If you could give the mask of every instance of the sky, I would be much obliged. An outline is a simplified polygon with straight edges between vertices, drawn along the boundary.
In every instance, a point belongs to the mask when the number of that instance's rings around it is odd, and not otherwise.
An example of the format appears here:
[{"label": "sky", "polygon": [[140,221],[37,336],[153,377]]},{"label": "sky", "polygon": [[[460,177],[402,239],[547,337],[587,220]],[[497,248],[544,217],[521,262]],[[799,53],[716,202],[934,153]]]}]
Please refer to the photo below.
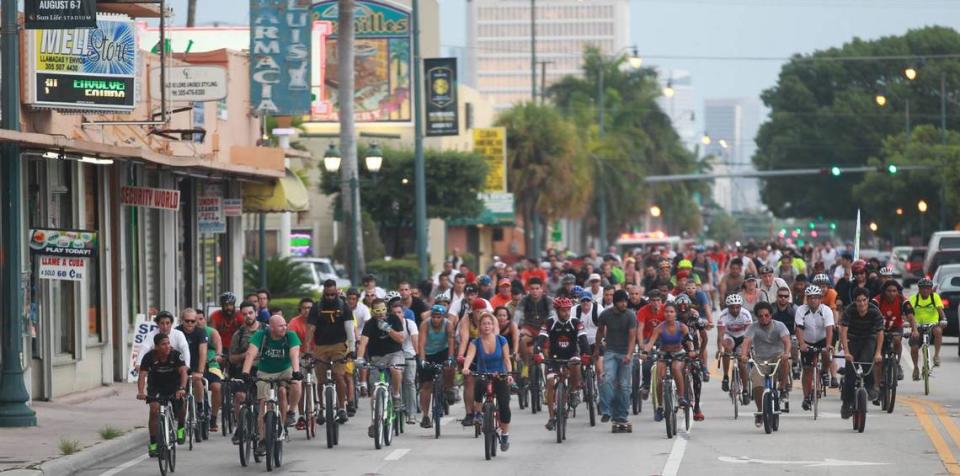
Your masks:
[{"label": "sky", "polygon": [[[809,53],[815,50],[841,45],[855,37],[870,39],[905,33],[909,29],[938,25],[960,29],[960,1],[954,0],[631,0],[631,37],[647,65],[687,70],[691,73],[698,106],[704,99],[730,97],[758,97],[763,90],[775,85],[783,60],[742,60],[686,59],[682,57],[761,57],[784,58],[796,53]],[[441,46],[466,46],[466,0],[438,0],[441,8]],[[248,18],[245,0],[198,0],[198,24],[217,22],[246,25]],[[186,0],[168,0],[175,13],[174,24],[183,25],[186,15]]]}]

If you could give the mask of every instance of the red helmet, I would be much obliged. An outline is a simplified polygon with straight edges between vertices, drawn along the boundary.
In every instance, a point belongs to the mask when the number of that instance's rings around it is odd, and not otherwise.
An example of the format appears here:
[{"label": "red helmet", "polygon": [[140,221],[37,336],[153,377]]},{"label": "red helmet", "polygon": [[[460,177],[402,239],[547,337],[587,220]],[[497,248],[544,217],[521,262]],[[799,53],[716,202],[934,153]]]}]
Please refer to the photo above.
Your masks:
[{"label": "red helmet", "polygon": [[567,309],[572,308],[573,304],[571,300],[566,297],[558,297],[553,300],[553,304],[555,308],[559,309],[563,308]]},{"label": "red helmet", "polygon": [[855,261],[854,261],[852,265],[852,273],[857,273],[866,271],[866,263],[863,259],[859,259]]}]

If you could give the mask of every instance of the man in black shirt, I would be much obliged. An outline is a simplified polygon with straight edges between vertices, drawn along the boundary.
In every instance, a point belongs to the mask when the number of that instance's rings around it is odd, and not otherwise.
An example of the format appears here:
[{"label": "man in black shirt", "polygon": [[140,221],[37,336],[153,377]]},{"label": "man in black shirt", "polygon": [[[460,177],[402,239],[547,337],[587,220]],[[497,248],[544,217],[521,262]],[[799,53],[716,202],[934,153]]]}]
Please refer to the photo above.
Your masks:
[{"label": "man in black shirt", "polygon": [[[546,365],[547,385],[546,397],[549,416],[546,426],[547,430],[553,431],[556,423],[556,416],[554,412],[554,397],[557,380],[550,376],[565,371],[569,372],[571,395],[571,405],[575,407],[579,404],[577,391],[579,390],[581,377],[580,360],[585,359],[589,363],[590,351],[584,326],[579,319],[571,316],[572,301],[566,297],[561,296],[554,299],[553,303],[556,313],[556,317],[551,317],[543,324],[535,345],[535,362],[540,363],[545,359],[541,352],[545,343],[550,343],[547,347],[550,357]],[[558,359],[570,361],[562,364],[557,362]]]},{"label": "man in black shirt", "polygon": [[350,353],[355,351],[354,317],[351,308],[340,296],[335,280],[329,279],[324,282],[322,298],[311,309],[307,318],[306,343],[304,347],[316,357],[318,362],[315,368],[318,382],[322,385],[326,382],[326,372],[331,361],[337,390],[338,404],[337,419],[339,423],[346,423],[348,416],[346,408],[347,386],[346,364]]},{"label": "man in black shirt", "polygon": [[[872,362],[877,366],[881,361],[881,352],[883,341],[883,331],[884,319],[878,308],[869,304],[869,291],[864,288],[858,288],[853,291],[853,304],[846,307],[840,321],[840,339],[846,361],[846,370],[842,392],[842,400],[841,417],[846,419],[851,416],[854,397],[854,390],[855,378],[853,374],[854,362]],[[865,366],[864,385],[868,392],[870,400],[876,401],[877,393],[873,384],[874,380],[872,372],[867,373],[869,366]]]},{"label": "man in black shirt", "polygon": [[411,310],[413,312],[418,329],[423,319],[429,319],[430,315],[430,309],[424,301],[420,298],[413,296],[411,285],[405,281],[401,281],[398,286],[398,292],[400,293],[403,308]]},{"label": "man in black shirt", "polygon": [[[185,409],[182,403],[187,383],[187,367],[179,352],[171,348],[169,337],[165,334],[157,333],[154,337],[154,348],[145,354],[141,362],[138,380],[138,389],[137,400],[147,400],[148,396],[152,398],[162,397],[175,399],[173,403],[178,422],[177,436],[178,442],[182,445],[184,438],[184,425]],[[149,421],[150,442],[148,448],[148,452],[151,457],[156,456],[157,448],[157,433],[160,402],[152,401],[149,405]]]},{"label": "man in black shirt", "polygon": [[180,325],[176,328],[183,333],[187,341],[190,352],[189,370],[192,378],[193,394],[197,402],[202,402],[203,388],[203,377],[206,366],[206,358],[208,346],[208,342],[205,330],[201,328],[197,325],[197,312],[191,308],[185,308],[180,315]]},{"label": "man in black shirt", "polygon": [[[400,317],[388,313],[386,303],[380,299],[376,299],[372,304],[371,311],[373,317],[364,324],[358,349],[357,366],[364,366],[368,358],[371,365],[387,367],[390,377],[390,386],[394,407],[398,408],[402,406],[401,394],[403,369],[394,366],[403,366],[405,362],[402,345],[406,335],[403,331],[404,327]],[[375,369],[370,378],[372,382],[379,378]],[[372,437],[373,427],[371,426],[368,430]]]}]

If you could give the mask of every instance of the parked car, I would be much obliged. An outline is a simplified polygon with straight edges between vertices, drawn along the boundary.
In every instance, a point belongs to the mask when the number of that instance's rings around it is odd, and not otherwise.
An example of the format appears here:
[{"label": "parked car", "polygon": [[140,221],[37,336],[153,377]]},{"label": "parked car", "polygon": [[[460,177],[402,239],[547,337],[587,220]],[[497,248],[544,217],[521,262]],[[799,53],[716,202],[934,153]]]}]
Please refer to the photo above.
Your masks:
[{"label": "parked car", "polygon": [[[939,285],[936,285],[935,290],[940,296],[944,306],[944,310],[948,323],[947,327],[944,331],[945,335],[955,336],[960,335],[960,325],[958,325],[958,306],[960,306],[960,270],[954,267],[952,271],[945,271],[941,273],[943,277]],[[941,268],[951,267],[956,265],[946,265]],[[960,349],[958,349],[958,355],[960,355]]]},{"label": "parked car", "polygon": [[[935,254],[941,250],[956,249],[960,249],[960,231],[937,231],[932,234],[927,247],[927,252],[924,259],[923,269],[928,270],[931,266],[931,262]],[[932,276],[931,273],[926,276]]]},{"label": "parked car", "polygon": [[940,284],[948,280],[954,276],[960,275],[960,264],[944,264],[939,267],[933,275],[931,279],[933,282],[934,288],[936,291]]},{"label": "parked car", "polygon": [[928,258],[926,261],[924,271],[925,276],[933,277],[940,266],[951,264],[960,263],[960,249],[942,249],[933,253],[927,252]]},{"label": "parked car", "polygon": [[909,246],[896,246],[892,248],[890,265],[894,270],[895,277],[903,278],[906,274],[906,265],[913,247]]},{"label": "parked car", "polygon": [[903,284],[906,288],[915,283],[923,277],[923,266],[927,248],[925,247],[914,247],[910,252],[904,265]]},{"label": "parked car", "polygon": [[307,264],[311,272],[312,280],[309,287],[311,291],[322,292],[323,284],[327,279],[334,279],[337,283],[337,288],[347,288],[351,286],[350,280],[340,275],[337,271],[332,261],[328,258],[304,257],[292,258],[293,262]]}]

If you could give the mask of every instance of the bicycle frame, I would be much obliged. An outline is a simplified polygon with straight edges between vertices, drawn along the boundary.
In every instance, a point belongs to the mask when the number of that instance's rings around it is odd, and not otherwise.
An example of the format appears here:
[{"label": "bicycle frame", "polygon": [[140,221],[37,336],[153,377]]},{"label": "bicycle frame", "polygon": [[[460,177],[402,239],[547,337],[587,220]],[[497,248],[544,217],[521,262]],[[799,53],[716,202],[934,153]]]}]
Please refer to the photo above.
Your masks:
[{"label": "bicycle frame", "polygon": [[494,382],[496,379],[503,378],[504,374],[494,373],[472,373],[475,377],[475,385],[482,385],[484,389],[484,400],[481,405],[482,411],[482,421],[478,423],[481,427],[484,438],[485,456],[487,460],[496,455],[496,439],[500,426],[500,417],[498,408],[496,404],[496,397],[494,387]]},{"label": "bicycle frame", "polygon": [[757,360],[755,354],[751,353],[751,357],[749,362],[763,378],[764,389],[761,398],[761,411],[753,414],[762,416],[765,432],[768,434],[778,430],[780,410],[780,391],[778,387],[779,372],[782,361],[779,357],[775,362]]},{"label": "bicycle frame", "polygon": [[158,452],[157,456],[160,470],[162,475],[166,475],[168,471],[174,473],[176,460],[176,423],[172,401],[172,397],[148,397],[146,401],[149,404],[154,402],[159,403],[159,407],[157,421],[157,430],[159,438],[156,438]]}]

